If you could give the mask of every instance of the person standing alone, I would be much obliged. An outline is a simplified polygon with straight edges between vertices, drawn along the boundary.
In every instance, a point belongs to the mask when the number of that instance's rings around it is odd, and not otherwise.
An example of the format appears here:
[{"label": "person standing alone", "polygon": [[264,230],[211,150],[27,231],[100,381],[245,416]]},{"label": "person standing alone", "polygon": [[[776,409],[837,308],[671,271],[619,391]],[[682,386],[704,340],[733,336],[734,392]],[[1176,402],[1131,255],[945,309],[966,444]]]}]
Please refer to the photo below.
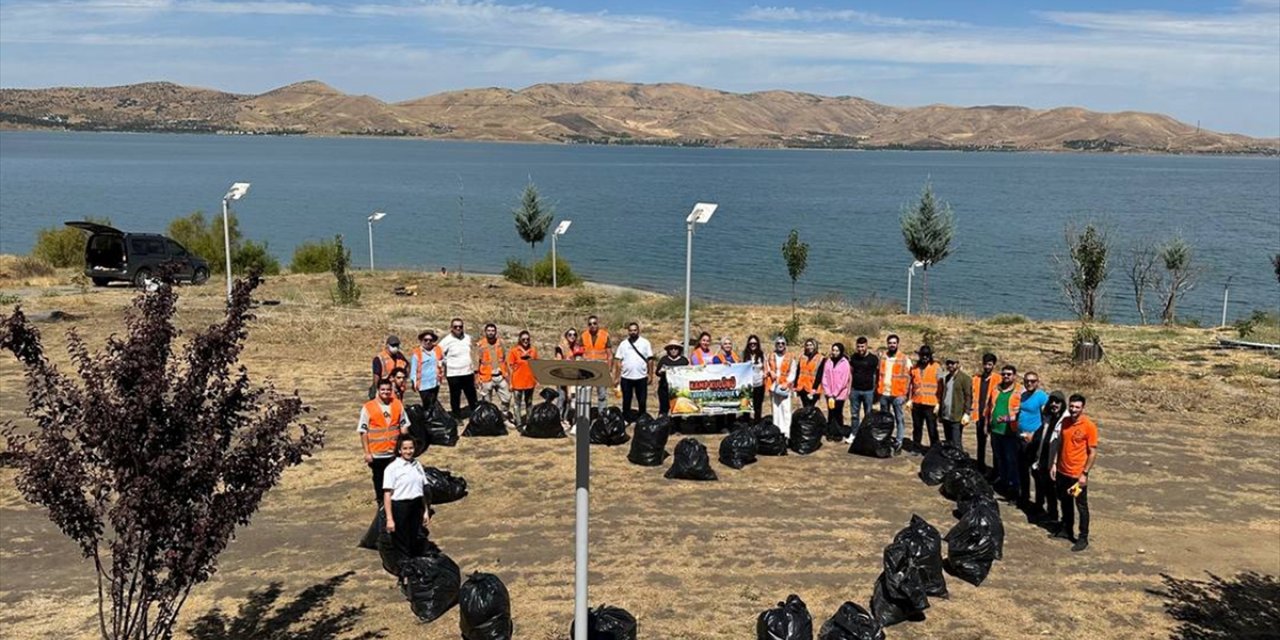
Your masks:
[{"label": "person standing alone", "polygon": [[901,451],[905,433],[904,406],[907,400],[910,372],[912,365],[910,358],[899,352],[899,337],[891,333],[886,340],[886,350],[879,358],[879,368],[877,393],[879,394],[881,410],[885,412],[893,412],[896,428],[895,449]]},{"label": "person standing alone", "polygon": [[[648,387],[653,378],[654,355],[649,341],[641,336],[638,323],[632,322],[627,325],[628,337],[619,343],[615,353],[615,381],[621,388],[623,416],[629,422],[633,422],[638,416],[646,412]],[[631,409],[633,398],[636,402],[639,410],[633,414]]]},{"label": "person standing alone", "polygon": [[455,317],[450,324],[450,333],[441,340],[439,345],[443,353],[444,372],[449,385],[451,414],[457,419],[461,419],[461,398],[465,393],[469,411],[474,410],[477,399],[473,361],[473,342],[471,337],[465,333],[463,320]]},{"label": "person standing alone", "polygon": [[1089,474],[1096,461],[1098,442],[1098,429],[1096,424],[1084,414],[1085,397],[1074,393],[1068,400],[1068,417],[1063,423],[1061,433],[1061,444],[1054,470],[1055,479],[1062,511],[1062,525],[1053,537],[1071,539],[1076,509],[1080,512],[1079,535],[1075,540],[1072,551],[1084,551],[1089,545],[1090,514],[1088,504],[1088,494]]}]

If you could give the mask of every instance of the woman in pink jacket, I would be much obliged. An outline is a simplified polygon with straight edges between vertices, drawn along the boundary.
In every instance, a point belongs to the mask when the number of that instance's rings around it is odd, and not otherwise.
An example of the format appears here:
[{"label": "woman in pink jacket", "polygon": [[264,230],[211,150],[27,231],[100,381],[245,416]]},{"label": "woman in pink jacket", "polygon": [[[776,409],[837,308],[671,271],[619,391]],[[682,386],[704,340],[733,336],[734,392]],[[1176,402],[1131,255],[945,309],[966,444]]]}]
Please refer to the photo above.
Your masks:
[{"label": "woman in pink jacket", "polygon": [[827,399],[828,409],[828,425],[838,433],[844,433],[844,407],[850,391],[851,376],[850,365],[845,355],[845,348],[842,343],[836,342],[831,345],[830,356],[823,365],[821,376],[823,392]]}]

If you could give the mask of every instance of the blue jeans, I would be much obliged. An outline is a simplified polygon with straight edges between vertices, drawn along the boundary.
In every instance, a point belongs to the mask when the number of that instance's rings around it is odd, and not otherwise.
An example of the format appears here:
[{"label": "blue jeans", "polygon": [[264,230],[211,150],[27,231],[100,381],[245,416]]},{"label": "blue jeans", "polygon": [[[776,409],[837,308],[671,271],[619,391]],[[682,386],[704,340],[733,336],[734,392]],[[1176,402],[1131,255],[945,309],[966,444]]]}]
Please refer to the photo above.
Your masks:
[{"label": "blue jeans", "polygon": [[905,396],[900,397],[882,396],[880,400],[880,406],[882,411],[887,412],[892,411],[895,419],[896,429],[896,441],[899,446],[902,444],[905,434],[904,407],[906,400]]},{"label": "blue jeans", "polygon": [[996,483],[1009,491],[1011,495],[1018,497],[1020,489],[1019,466],[1019,452],[1021,439],[1018,435],[1000,434],[992,434],[992,441],[998,472]]},{"label": "blue jeans", "polygon": [[852,390],[850,398],[850,409],[851,415],[852,433],[856,435],[862,420],[873,411],[874,396],[875,394],[873,390],[862,391]]}]

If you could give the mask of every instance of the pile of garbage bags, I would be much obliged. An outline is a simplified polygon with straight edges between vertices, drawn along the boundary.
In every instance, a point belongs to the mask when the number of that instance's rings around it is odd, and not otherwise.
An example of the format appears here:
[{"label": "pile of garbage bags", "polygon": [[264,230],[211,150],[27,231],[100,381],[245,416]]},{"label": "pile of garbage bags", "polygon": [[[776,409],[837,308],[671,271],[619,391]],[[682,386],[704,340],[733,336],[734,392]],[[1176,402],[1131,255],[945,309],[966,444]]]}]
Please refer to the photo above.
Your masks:
[{"label": "pile of garbage bags", "polygon": [[626,444],[630,439],[626,431],[626,422],[619,408],[610,406],[591,421],[589,435],[590,443],[594,445],[616,446]]},{"label": "pile of garbage bags", "polygon": [[438,402],[429,408],[417,404],[405,406],[405,410],[410,422],[409,432],[417,444],[415,457],[421,455],[432,445],[447,446],[451,447],[457,444],[459,437],[457,420],[450,415]]}]

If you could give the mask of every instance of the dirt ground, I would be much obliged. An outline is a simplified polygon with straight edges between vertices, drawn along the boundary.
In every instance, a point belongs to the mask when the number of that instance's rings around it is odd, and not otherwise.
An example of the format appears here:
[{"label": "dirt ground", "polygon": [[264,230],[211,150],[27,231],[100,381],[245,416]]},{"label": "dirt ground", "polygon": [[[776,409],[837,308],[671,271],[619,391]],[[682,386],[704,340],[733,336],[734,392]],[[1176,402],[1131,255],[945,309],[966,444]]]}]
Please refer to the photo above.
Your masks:
[{"label": "dirt ground", "polygon": [[[1193,578],[1250,571],[1280,575],[1280,359],[1261,353],[1217,350],[1210,330],[1102,326],[1109,361],[1093,368],[1069,365],[1072,324],[905,315],[829,300],[802,309],[806,335],[850,345],[860,333],[878,344],[892,331],[913,351],[927,329],[942,356],[956,355],[971,372],[986,349],[1041,375],[1047,389],[1085,392],[1101,433],[1100,458],[1091,482],[1093,525],[1090,550],[1075,555],[1007,505],[1005,556],[980,588],[949,578],[950,599],[934,599],[925,622],[892,627],[892,638],[1167,638],[1173,626],[1156,594],[1162,573]],[[454,314],[467,319],[472,334],[493,319],[510,342],[520,328],[530,328],[539,347],[550,349],[555,334],[596,311],[611,329],[635,317],[655,344],[679,333],[682,306],[671,298],[600,288],[536,291],[481,277],[458,279],[416,274],[362,274],[363,306],[335,309],[328,300],[329,275],[272,277],[259,294],[281,304],[261,307],[243,358],[252,375],[271,370],[277,386],[297,390],[327,421],[327,445],[317,456],[291,470],[222,557],[214,579],[196,588],[183,611],[178,636],[202,639],[239,637],[340,638],[370,637],[442,639],[459,637],[457,609],[430,625],[418,624],[374,552],[355,547],[372,516],[369,477],[354,430],[372,354],[389,331],[406,338],[429,326],[442,331]],[[625,460],[626,447],[592,447],[591,601],[624,607],[637,616],[642,638],[701,640],[753,638],[757,613],[794,592],[802,596],[819,624],[846,600],[867,604],[886,543],[917,513],[945,532],[954,522],[950,503],[915,477],[919,458],[867,459],[830,444],[813,455],[767,458],[738,472],[714,462],[718,483],[666,481],[663,468],[634,467]],[[518,638],[565,638],[572,614],[573,440],[533,440],[514,436],[462,440],[456,448],[433,447],[425,461],[466,477],[471,495],[437,510],[431,537],[467,572],[498,574],[510,590]],[[11,468],[0,469],[0,638],[91,637],[96,634],[93,568],[38,510],[21,500]],[[132,291],[54,288],[44,295],[13,281],[0,283],[0,294],[20,295],[27,312],[62,310],[77,320],[39,323],[49,355],[66,367],[65,332],[74,325],[95,346],[120,328]],[[768,337],[787,320],[789,309],[706,304],[694,310],[694,329],[732,335],[739,349],[750,331]],[[221,287],[183,287],[178,321],[187,332],[207,325],[218,317]],[[14,358],[0,356],[0,419],[24,424],[24,384]],[[192,624],[211,615],[241,631],[192,633]],[[417,298],[393,297],[394,284],[419,284]],[[720,436],[700,436],[713,452]]]}]

